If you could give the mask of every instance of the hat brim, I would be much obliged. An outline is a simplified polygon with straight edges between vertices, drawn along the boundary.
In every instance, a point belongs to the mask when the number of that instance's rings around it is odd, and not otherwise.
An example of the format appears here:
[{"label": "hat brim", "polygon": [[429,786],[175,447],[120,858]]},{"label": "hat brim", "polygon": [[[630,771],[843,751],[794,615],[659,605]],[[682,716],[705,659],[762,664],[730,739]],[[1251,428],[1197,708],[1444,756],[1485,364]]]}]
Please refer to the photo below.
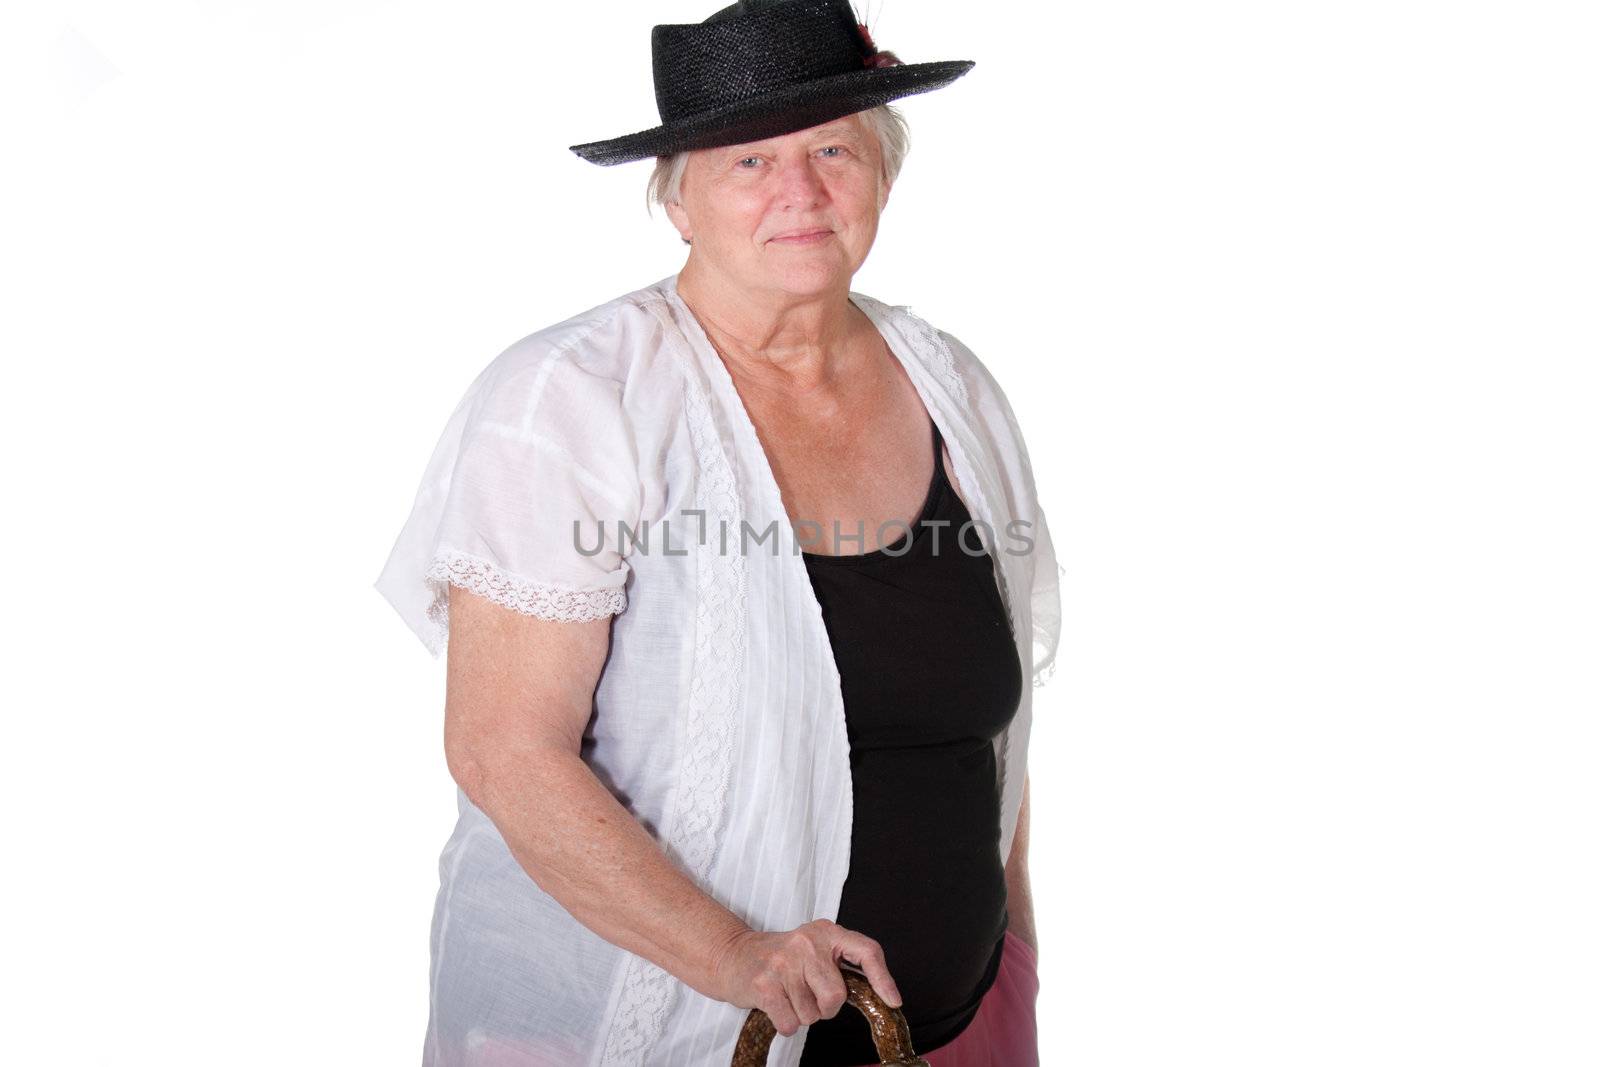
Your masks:
[{"label": "hat brim", "polygon": [[592,163],[606,166],[688,150],[744,143],[790,133],[906,96],[938,89],[967,73],[976,63],[968,59],[866,68],[808,82],[669,124],[615,138],[571,146],[572,151]]}]

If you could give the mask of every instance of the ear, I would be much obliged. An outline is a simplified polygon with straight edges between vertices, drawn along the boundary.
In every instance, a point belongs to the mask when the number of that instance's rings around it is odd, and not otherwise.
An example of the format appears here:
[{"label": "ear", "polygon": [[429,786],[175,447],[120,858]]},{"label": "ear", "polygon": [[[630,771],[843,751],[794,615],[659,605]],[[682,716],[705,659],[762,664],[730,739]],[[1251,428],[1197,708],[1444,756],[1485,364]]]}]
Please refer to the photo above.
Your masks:
[{"label": "ear", "polygon": [[687,214],[680,203],[669,203],[664,204],[665,209],[671,220],[685,242],[692,241],[692,231]]}]

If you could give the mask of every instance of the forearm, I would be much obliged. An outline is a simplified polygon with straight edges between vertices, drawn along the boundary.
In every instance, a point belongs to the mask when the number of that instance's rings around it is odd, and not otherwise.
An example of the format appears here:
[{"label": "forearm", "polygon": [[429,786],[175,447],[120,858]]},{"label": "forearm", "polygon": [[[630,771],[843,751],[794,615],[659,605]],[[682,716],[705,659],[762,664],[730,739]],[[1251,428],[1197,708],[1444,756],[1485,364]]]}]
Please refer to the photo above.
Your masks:
[{"label": "forearm", "polygon": [[639,822],[600,781],[576,753],[540,747],[484,766],[472,799],[497,826],[515,859],[536,883],[579,921],[603,938],[654,963],[705,995],[713,995],[712,973],[720,951],[739,934],[750,929],[744,921],[701,890],[670,859]]},{"label": "forearm", "polygon": [[1010,930],[1038,954],[1038,946],[1031,889],[1025,861],[1014,861],[1006,865],[1007,907]]},{"label": "forearm", "polygon": [[1030,806],[1031,782],[1025,773],[1023,790],[1011,852],[1005,866],[1009,926],[1016,936],[1033,948],[1037,957],[1038,951],[1031,887],[1028,875],[1028,857],[1030,826]]}]

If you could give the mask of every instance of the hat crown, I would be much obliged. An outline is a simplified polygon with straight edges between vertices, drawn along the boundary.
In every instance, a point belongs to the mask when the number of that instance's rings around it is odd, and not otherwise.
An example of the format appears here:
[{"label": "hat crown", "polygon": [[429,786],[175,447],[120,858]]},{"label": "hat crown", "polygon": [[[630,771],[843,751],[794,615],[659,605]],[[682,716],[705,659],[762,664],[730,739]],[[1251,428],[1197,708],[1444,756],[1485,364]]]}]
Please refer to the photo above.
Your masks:
[{"label": "hat crown", "polygon": [[869,54],[848,0],[742,0],[716,12],[701,23],[656,25],[652,30],[652,51],[657,107],[663,123],[672,123],[809,81],[862,69],[864,57]]},{"label": "hat crown", "polygon": [[741,16],[786,2],[788,0],[738,0],[740,1],[719,10],[706,18],[703,22],[719,21]]}]

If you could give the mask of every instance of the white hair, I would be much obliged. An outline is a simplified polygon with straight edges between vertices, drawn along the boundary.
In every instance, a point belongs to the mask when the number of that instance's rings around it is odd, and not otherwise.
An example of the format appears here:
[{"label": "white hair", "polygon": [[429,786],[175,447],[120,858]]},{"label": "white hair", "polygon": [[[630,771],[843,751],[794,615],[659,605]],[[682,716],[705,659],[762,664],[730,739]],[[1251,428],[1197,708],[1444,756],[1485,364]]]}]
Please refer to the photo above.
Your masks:
[{"label": "white hair", "polygon": [[[882,160],[882,176],[886,185],[892,185],[897,177],[909,148],[909,131],[906,121],[899,111],[886,103],[860,112],[865,126],[877,136]],[[688,150],[658,157],[646,190],[647,213],[651,210],[651,204],[680,203],[682,178],[690,155]]]}]

